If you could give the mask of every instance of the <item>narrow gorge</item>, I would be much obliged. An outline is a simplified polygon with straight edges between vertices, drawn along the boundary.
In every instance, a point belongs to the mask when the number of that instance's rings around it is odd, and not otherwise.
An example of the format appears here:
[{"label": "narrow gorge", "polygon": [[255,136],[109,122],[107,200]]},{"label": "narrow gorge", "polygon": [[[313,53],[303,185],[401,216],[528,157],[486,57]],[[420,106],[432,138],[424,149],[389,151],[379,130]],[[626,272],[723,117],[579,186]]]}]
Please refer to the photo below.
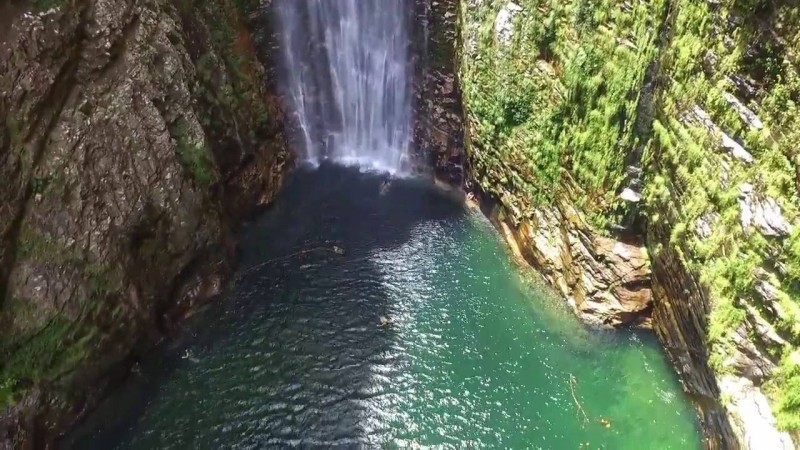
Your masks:
[{"label": "narrow gorge", "polygon": [[785,0],[373,0],[6,0],[0,7],[0,340],[0,448],[435,448],[793,449],[800,440],[800,114],[800,8]]}]

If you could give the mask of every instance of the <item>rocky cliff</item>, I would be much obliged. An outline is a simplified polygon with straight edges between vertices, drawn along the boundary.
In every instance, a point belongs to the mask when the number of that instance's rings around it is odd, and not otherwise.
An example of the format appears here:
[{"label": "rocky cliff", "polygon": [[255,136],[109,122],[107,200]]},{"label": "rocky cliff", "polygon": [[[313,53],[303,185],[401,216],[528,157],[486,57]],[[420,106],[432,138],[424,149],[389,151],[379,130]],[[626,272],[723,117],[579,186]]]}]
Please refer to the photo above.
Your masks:
[{"label": "rocky cliff", "polygon": [[164,336],[186,312],[218,292],[229,271],[235,245],[230,231],[248,210],[272,201],[289,161],[281,129],[283,114],[270,93],[270,75],[258,60],[242,10],[251,5],[231,0],[9,0],[0,6],[0,261],[0,448],[43,448],[93,404],[109,381],[109,370],[127,366],[136,354]]},{"label": "rocky cliff", "polygon": [[800,207],[800,111],[800,54],[800,10],[783,0],[648,0],[644,1],[528,0],[515,1],[461,0],[460,19],[462,38],[460,62],[470,173],[476,192],[498,205],[491,214],[520,245],[521,251],[565,296],[579,314],[594,324],[617,325],[651,322],[697,408],[709,448],[793,448],[800,429],[800,234],[797,224]]},{"label": "rocky cliff", "polygon": [[458,12],[459,0],[414,0],[415,9],[412,45],[414,49],[415,61],[414,89],[415,93],[415,121],[413,129],[413,146],[421,173],[431,171],[438,179],[455,186],[461,186],[464,180],[464,138],[462,98],[457,71],[457,47],[455,43],[459,42]]}]

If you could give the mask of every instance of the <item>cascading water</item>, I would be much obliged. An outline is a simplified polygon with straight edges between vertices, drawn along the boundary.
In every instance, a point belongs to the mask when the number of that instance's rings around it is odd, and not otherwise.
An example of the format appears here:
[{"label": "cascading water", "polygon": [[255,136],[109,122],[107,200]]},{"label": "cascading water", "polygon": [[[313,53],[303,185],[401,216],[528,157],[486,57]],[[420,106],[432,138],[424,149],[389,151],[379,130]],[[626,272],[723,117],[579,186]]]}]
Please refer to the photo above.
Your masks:
[{"label": "cascading water", "polygon": [[407,0],[282,0],[278,7],[288,95],[299,120],[306,159],[314,164],[326,159],[347,164],[354,164],[395,173],[408,169],[408,151],[411,139],[412,96],[409,22]]}]

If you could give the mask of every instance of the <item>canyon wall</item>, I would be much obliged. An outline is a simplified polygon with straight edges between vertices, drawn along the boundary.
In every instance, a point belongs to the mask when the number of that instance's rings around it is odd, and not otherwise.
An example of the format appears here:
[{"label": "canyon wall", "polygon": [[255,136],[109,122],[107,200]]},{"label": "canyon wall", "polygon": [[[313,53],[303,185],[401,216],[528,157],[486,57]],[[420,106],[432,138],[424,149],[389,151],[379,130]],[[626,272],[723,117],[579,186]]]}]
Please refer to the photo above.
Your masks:
[{"label": "canyon wall", "polygon": [[461,186],[465,178],[464,163],[464,137],[462,99],[458,76],[457,49],[455,43],[459,42],[458,11],[458,0],[414,0],[414,27],[412,31],[412,42],[414,58],[414,99],[415,111],[412,148],[418,171],[424,173],[431,172],[438,179],[454,186]]},{"label": "canyon wall", "polygon": [[652,324],[689,394],[695,401],[708,448],[793,448],[800,429],[800,286],[800,153],[800,76],[800,11],[785,0],[649,0],[645,1],[527,0],[516,1],[460,0],[460,85],[463,92],[470,187],[490,205],[490,216],[586,321],[598,325]]},{"label": "canyon wall", "polygon": [[272,76],[259,61],[243,11],[255,5],[245,0],[12,0],[0,5],[0,262],[0,448],[37,448],[51,445],[56,436],[94,404],[110,382],[109,371],[116,368],[124,372],[136,355],[169,333],[182,316],[219,292],[230,271],[235,249],[232,230],[245,214],[272,200],[291,161],[283,135],[284,115],[270,89]]}]

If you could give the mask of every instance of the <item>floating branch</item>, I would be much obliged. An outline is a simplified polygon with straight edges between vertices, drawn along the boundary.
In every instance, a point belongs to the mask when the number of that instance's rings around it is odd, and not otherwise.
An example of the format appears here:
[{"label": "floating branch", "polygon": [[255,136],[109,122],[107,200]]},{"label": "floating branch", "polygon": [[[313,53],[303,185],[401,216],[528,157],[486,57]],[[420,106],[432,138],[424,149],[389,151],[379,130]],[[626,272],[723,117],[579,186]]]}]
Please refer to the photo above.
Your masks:
[{"label": "floating branch", "polygon": [[572,397],[577,408],[578,413],[583,416],[584,422],[589,423],[590,421],[584,409],[578,399],[576,395],[576,387],[577,383],[576,379],[573,374],[569,373],[569,383],[571,391]]}]

